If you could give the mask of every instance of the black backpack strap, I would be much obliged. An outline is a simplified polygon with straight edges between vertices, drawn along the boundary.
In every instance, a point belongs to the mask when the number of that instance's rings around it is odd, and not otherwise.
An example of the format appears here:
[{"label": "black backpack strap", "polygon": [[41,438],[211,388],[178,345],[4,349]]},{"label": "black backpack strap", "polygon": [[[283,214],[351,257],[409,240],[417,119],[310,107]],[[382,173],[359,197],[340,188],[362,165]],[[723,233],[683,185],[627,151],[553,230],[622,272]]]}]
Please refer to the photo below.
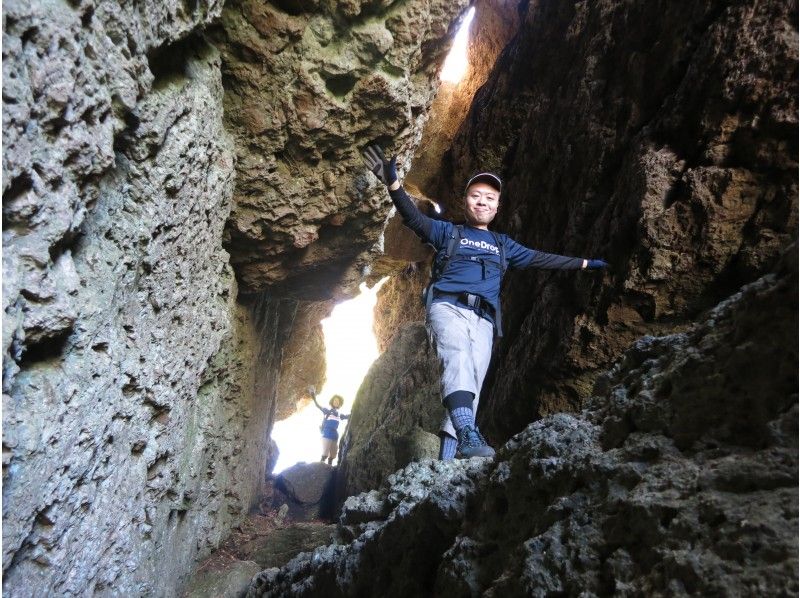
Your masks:
[{"label": "black backpack strap", "polygon": [[463,236],[463,225],[456,225],[452,228],[445,254],[439,265],[438,271],[435,275],[435,281],[441,278],[447,269],[452,258],[457,252],[460,241]]},{"label": "black backpack strap", "polygon": [[434,293],[433,288],[434,284],[441,278],[446,271],[452,258],[457,252],[463,233],[463,225],[456,225],[452,227],[444,255],[440,258],[437,256],[434,261],[432,272],[431,280],[425,292],[425,297],[426,315],[429,311],[432,303]]}]

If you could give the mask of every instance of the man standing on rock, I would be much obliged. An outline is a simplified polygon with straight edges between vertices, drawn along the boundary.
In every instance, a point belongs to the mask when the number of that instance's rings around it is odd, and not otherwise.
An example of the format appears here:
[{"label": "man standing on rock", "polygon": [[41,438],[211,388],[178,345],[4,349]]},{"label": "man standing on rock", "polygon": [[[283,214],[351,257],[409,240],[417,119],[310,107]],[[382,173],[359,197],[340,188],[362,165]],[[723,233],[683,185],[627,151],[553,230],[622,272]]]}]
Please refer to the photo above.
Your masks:
[{"label": "man standing on rock", "polygon": [[372,172],[387,186],[391,198],[407,227],[436,249],[432,280],[426,292],[428,326],[443,367],[441,383],[443,402],[448,412],[441,429],[440,459],[464,458],[495,455],[474,423],[481,388],[490,360],[494,333],[502,335],[499,297],[501,280],[507,266],[515,268],[562,269],[602,269],[608,265],[604,260],[569,257],[546,253],[525,247],[503,234],[491,232],[487,227],[497,214],[502,186],[501,178],[491,173],[478,173],[467,182],[464,199],[465,225],[430,219],[419,211],[398,180],[395,157],[387,161],[380,146],[372,145],[364,153],[365,162]]}]

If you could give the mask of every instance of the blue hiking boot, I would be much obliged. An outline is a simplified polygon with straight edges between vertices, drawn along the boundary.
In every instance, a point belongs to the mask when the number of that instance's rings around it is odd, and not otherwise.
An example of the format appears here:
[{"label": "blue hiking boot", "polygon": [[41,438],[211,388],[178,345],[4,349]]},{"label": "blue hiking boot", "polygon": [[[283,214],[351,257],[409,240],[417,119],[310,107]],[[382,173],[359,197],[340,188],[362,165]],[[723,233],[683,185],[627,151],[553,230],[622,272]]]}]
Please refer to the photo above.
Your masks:
[{"label": "blue hiking boot", "polygon": [[495,452],[486,442],[480,434],[476,427],[467,425],[462,428],[458,432],[456,458],[486,457],[490,457],[494,456]]}]

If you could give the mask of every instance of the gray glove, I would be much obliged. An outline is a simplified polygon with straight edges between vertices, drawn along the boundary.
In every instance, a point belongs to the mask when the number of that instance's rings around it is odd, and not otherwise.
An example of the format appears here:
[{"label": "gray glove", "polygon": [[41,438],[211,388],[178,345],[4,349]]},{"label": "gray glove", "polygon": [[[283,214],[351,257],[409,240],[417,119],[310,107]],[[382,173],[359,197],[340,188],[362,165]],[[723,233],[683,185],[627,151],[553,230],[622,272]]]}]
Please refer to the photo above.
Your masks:
[{"label": "gray glove", "polygon": [[396,156],[388,160],[386,158],[381,147],[376,144],[367,147],[363,153],[364,161],[367,166],[384,185],[389,186],[397,180],[396,163]]}]

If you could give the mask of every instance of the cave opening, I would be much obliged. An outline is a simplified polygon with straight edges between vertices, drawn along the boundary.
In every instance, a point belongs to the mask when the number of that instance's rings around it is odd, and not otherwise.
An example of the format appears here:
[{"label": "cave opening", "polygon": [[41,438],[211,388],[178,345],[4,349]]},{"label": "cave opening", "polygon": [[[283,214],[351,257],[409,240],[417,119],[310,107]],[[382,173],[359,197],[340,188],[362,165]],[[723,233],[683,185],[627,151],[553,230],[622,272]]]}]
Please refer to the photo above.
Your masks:
[{"label": "cave opening", "polygon": [[[317,390],[317,401],[321,407],[328,408],[330,399],[336,394],[344,398],[344,405],[338,410],[344,415],[350,414],[360,386],[367,372],[380,353],[374,331],[374,313],[378,291],[390,278],[385,276],[370,288],[365,282],[360,285],[358,295],[352,299],[337,304],[328,316],[320,321],[324,337],[326,364],[325,382],[322,388]],[[307,395],[297,401],[296,411],[289,417],[274,424],[271,435],[279,450],[279,455],[272,473],[276,474],[300,462],[314,462],[320,458],[320,426],[322,414]],[[339,435],[342,438],[347,419],[340,424]]]}]

